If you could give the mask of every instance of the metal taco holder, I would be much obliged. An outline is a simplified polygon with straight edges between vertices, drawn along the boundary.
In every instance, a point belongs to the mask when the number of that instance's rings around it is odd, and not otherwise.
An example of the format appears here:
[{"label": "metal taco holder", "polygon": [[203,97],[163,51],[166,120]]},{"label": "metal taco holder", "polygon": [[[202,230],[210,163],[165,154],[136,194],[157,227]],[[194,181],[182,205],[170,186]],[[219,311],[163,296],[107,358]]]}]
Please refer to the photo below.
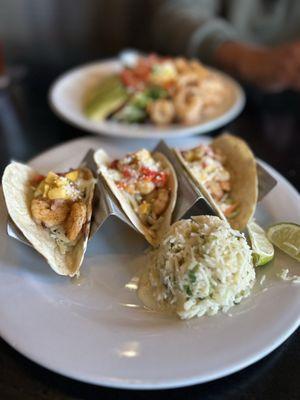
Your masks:
[{"label": "metal taco holder", "polygon": [[260,162],[256,160],[257,171],[258,181],[258,202],[262,200],[277,184],[277,182],[275,178],[271,175],[269,173],[261,164]]},{"label": "metal taco holder", "polygon": [[[97,178],[95,184],[92,209],[92,217],[90,229],[90,238],[95,234],[109,217],[116,217],[121,222],[128,224],[132,229],[136,230],[120,207],[116,199],[111,194],[102,175],[99,175],[97,171],[97,166],[94,160],[94,150],[90,149],[86,154],[80,164],[80,167],[87,167],[92,171],[94,178]],[[31,244],[8,215],[7,230],[7,234],[11,237],[27,245],[31,246]]]},{"label": "metal taco holder", "polygon": [[159,152],[165,155],[172,165],[177,176],[178,184],[177,201],[172,216],[172,222],[182,219],[186,219],[194,215],[219,215],[218,210],[208,203],[208,202],[202,194],[197,186],[192,180],[176,156],[173,150],[162,140],[161,140],[152,152]]},{"label": "metal taco holder", "polygon": [[136,228],[134,226],[125,214],[119,204],[117,199],[113,195],[107,185],[102,175],[98,173],[98,168],[94,160],[94,150],[90,149],[82,161],[80,166],[85,166],[90,169],[93,173],[94,177],[98,177],[97,178],[94,191],[93,206],[92,218],[90,230],[90,237],[91,239],[94,235],[101,227],[107,219],[113,217],[119,219],[119,221],[128,225],[137,232]]},{"label": "metal taco holder", "polygon": [[[166,156],[174,168],[178,181],[178,188],[176,205],[172,217],[172,222],[182,219],[188,218],[194,215],[215,215],[220,216],[217,210],[206,200],[197,186],[190,177],[176,156],[174,152],[164,141],[160,141],[152,152],[160,152]],[[98,173],[98,169],[94,159],[94,150],[90,149],[85,156],[80,164],[80,166],[89,168],[97,179],[95,186],[93,202],[93,210],[90,231],[90,240],[100,228],[108,218],[116,218],[119,222],[124,223],[139,233],[123,211],[117,200],[108,187],[102,175]],[[259,189],[258,202],[276,186],[277,182],[262,166],[258,161],[257,164],[258,182]],[[27,245],[32,246],[13,222],[8,216],[7,229],[7,234],[11,237]]]},{"label": "metal taco holder", "polygon": [[[178,187],[176,207],[173,213],[172,222],[183,218],[187,218],[194,214],[203,214],[216,215],[216,211],[212,208],[202,195],[196,186],[190,180],[186,172],[177,159],[173,151],[168,147],[164,141],[160,141],[157,146],[153,149],[153,152],[159,152],[165,155],[173,166],[178,179]],[[99,230],[108,218],[117,218],[121,223],[125,223],[140,234],[140,233],[131,222],[126,215],[108,186],[105,181],[101,173],[98,175],[97,166],[93,158],[94,150],[90,149],[81,164],[91,169],[94,175],[98,178],[95,187],[93,215],[91,223],[90,238]]]},{"label": "metal taco holder", "polygon": [[[190,178],[172,150],[167,145],[164,141],[160,141],[157,146],[153,149],[153,152],[159,152],[165,155],[173,166],[178,180],[178,188],[176,205],[173,213],[172,222],[195,215],[205,214],[210,215],[217,215],[217,211],[213,209]],[[117,200],[107,185],[102,175],[98,173],[98,169],[94,159],[94,150],[90,149],[85,156],[79,166],[89,168],[97,179],[94,191],[93,206],[93,210],[90,231],[90,240],[109,218],[116,218],[118,222],[127,224],[131,228],[140,234],[128,218],[122,209]],[[8,235],[18,240],[27,245],[31,245],[9,217],[7,225],[7,231]]]}]

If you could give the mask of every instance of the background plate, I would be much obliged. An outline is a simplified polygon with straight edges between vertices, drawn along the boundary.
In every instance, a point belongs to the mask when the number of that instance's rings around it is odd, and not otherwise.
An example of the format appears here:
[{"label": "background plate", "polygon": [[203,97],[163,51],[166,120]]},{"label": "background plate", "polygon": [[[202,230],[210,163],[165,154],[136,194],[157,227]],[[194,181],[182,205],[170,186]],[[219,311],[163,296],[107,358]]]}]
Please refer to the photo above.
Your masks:
[{"label": "background plate", "polygon": [[111,136],[134,138],[164,138],[188,136],[208,132],[226,124],[237,116],[243,108],[245,103],[245,98],[243,90],[239,84],[227,75],[219,71],[214,70],[220,77],[228,88],[230,95],[226,101],[213,117],[198,125],[188,126],[172,125],[164,127],[160,127],[149,124],[127,124],[109,121],[95,122],[88,120],[83,113],[82,106],[85,93],[99,81],[103,75],[120,71],[121,65],[117,59],[114,60],[102,61],[91,63],[74,69],[64,74],[55,81],[49,92],[49,101],[52,108],[57,115],[68,122],[82,129],[98,134],[103,134]]},{"label": "background plate", "polygon": [[[281,344],[299,326],[300,314],[300,286],[279,280],[275,275],[282,268],[289,268],[291,273],[299,273],[299,264],[276,249],[276,260],[257,270],[257,282],[251,296],[228,313],[184,322],[177,319],[147,311],[141,305],[136,295],[137,276],[143,264],[143,253],[146,243],[126,226],[121,227],[112,222],[99,231],[90,243],[82,269],[82,276],[78,281],[56,275],[37,253],[31,249],[7,237],[5,231],[5,207],[1,203],[0,234],[1,239],[0,256],[0,334],[7,342],[30,359],[50,369],[70,377],[91,383],[124,388],[169,388],[204,382],[230,374],[260,359]],[[94,137],[75,140],[47,152],[32,160],[31,164],[43,171],[50,169],[60,170],[77,164],[89,148],[102,146],[115,155],[139,148],[144,142],[120,141],[112,144]],[[277,221],[289,221],[300,222],[300,208],[299,195],[286,180],[273,169],[264,164],[278,181],[277,187],[259,204],[256,215],[257,221],[264,226]],[[191,138],[187,140],[170,141],[170,145],[190,146],[208,139]],[[267,276],[262,286],[260,282],[263,275]]]}]

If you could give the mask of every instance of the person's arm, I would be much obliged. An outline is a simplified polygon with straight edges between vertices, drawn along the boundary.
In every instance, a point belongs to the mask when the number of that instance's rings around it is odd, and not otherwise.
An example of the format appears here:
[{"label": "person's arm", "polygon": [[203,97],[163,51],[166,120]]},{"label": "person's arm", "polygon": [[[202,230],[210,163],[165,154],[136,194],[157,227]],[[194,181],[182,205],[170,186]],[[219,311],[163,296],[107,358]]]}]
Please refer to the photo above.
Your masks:
[{"label": "person's arm", "polygon": [[285,44],[274,48],[250,44],[240,41],[237,33],[230,23],[217,16],[220,11],[222,1],[218,0],[166,0],[159,9],[154,19],[153,32],[156,39],[156,48],[166,53],[181,55],[198,58],[205,63],[213,65],[225,70],[240,79],[270,91],[279,91],[289,88],[300,90],[300,42]]},{"label": "person's arm", "polygon": [[153,36],[155,40],[156,47],[161,51],[168,53],[186,55],[190,57],[198,57],[202,61],[206,63],[212,63],[215,51],[223,42],[235,40],[237,35],[232,27],[227,21],[217,17],[222,1],[218,0],[166,0],[158,10],[154,18],[153,25]]},{"label": "person's arm", "polygon": [[241,79],[270,91],[276,92],[288,89],[300,90],[300,42],[295,42],[273,47],[256,46],[249,44],[238,42],[232,42],[228,41],[221,44],[215,51],[214,58],[216,65]]}]

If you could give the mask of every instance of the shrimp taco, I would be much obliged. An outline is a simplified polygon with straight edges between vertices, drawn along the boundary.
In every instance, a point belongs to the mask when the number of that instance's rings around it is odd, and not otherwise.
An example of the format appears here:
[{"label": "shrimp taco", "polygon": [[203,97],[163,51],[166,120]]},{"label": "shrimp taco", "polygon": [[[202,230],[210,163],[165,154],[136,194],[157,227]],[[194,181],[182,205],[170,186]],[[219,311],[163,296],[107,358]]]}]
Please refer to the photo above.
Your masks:
[{"label": "shrimp taco", "polygon": [[182,151],[177,149],[175,150],[176,154],[191,176],[205,196],[217,209],[221,218],[228,220],[233,229],[243,230],[254,213],[256,206],[258,194],[258,182],[255,158],[251,150],[243,140],[230,134],[225,133],[217,138],[209,145],[202,144],[194,148]]},{"label": "shrimp taco", "polygon": [[71,276],[78,274],[83,259],[87,244],[89,233],[92,208],[92,201],[94,189],[94,179],[90,170],[86,168],[79,168],[60,174],[49,172],[46,176],[38,174],[34,169],[21,163],[13,162],[6,167],[2,178],[3,190],[8,213],[15,224],[38,252],[45,257],[52,269],[59,274]]},{"label": "shrimp taco", "polygon": [[110,161],[108,155],[100,148],[94,155],[95,161],[99,167],[99,171],[103,176],[112,192],[119,202],[124,212],[139,232],[141,232],[149,243],[155,246],[159,243],[160,239],[171,224],[172,213],[175,206],[177,194],[177,179],[176,174],[172,166],[166,157],[159,152],[151,153],[147,149],[142,149],[134,153],[129,154],[120,159]]}]

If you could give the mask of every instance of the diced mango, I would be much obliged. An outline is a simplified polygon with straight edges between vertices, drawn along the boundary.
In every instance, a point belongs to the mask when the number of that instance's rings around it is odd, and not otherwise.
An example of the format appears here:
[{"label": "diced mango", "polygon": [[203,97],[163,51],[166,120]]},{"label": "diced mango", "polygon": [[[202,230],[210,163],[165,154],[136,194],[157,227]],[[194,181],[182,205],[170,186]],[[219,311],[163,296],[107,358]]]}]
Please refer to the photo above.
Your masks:
[{"label": "diced mango", "polygon": [[47,197],[48,196],[49,188],[50,190],[50,185],[46,183],[45,182],[43,186],[43,190],[42,194],[43,192],[43,197]]},{"label": "diced mango", "polygon": [[56,188],[51,188],[48,192],[48,197],[50,200],[59,199],[68,199],[68,196],[66,191],[64,187],[60,187]]},{"label": "diced mango", "polygon": [[65,175],[66,177],[72,181],[76,181],[78,179],[79,175],[79,171],[78,170],[75,170],[71,171]]},{"label": "diced mango", "polygon": [[59,187],[63,187],[67,185],[68,183],[67,179],[64,177],[60,177],[55,181],[53,186]]},{"label": "diced mango", "polygon": [[51,185],[55,183],[55,181],[59,179],[59,176],[53,172],[51,170],[47,175],[45,179],[45,182]]},{"label": "diced mango", "polygon": [[149,203],[145,202],[141,203],[138,209],[139,214],[149,214],[150,210],[151,207]]}]

